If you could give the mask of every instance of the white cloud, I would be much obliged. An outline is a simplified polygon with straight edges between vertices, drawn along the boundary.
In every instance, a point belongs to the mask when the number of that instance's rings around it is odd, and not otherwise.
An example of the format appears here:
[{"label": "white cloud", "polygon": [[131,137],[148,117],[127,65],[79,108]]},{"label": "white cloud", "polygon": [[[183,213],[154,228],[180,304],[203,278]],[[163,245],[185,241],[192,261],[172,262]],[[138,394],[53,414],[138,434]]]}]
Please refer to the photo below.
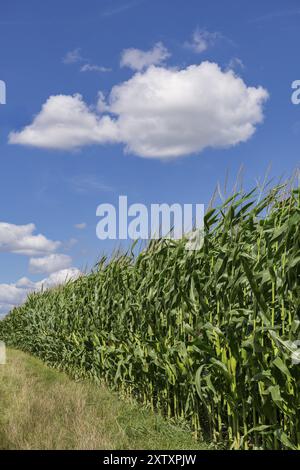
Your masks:
[{"label": "white cloud", "polygon": [[82,273],[77,268],[73,267],[72,268],[60,270],[49,275],[49,277],[37,282],[33,282],[25,277],[22,278],[14,284],[0,284],[0,316],[2,316],[14,307],[23,303],[26,299],[29,293],[36,292],[45,289],[51,288],[65,283],[71,280],[77,279]]},{"label": "white cloud", "polygon": [[76,49],[70,51],[66,54],[62,60],[64,64],[68,65],[73,64],[77,64],[85,62],[80,68],[80,72],[109,72],[112,70],[109,68],[90,63],[89,59],[83,57],[81,53],[81,49],[80,48],[76,48]]},{"label": "white cloud", "polygon": [[72,259],[70,256],[63,254],[52,254],[47,256],[38,258],[31,258],[29,261],[29,271],[32,273],[44,273],[49,274],[70,267],[72,263]]},{"label": "white cloud", "polygon": [[4,304],[14,305],[22,303],[25,299],[27,295],[27,290],[22,287],[17,287],[16,285],[12,284],[0,284],[0,304],[6,305]]},{"label": "white cloud", "polygon": [[0,302],[0,320],[12,309],[14,308],[14,305],[10,304],[1,304]]},{"label": "white cloud", "polygon": [[261,87],[247,87],[243,80],[235,75],[232,71],[223,72],[217,64],[204,62],[199,65],[194,65],[182,70],[173,70],[162,68],[152,67],[142,74],[136,74],[127,82],[113,88],[110,98],[110,111],[119,117],[117,122],[121,139],[126,145],[127,150],[135,154],[146,157],[174,157],[202,151],[205,147],[228,147],[248,140],[255,131],[255,125],[263,120],[262,104],[267,99],[267,92]]},{"label": "white cloud", "polygon": [[41,111],[34,119],[32,124],[26,127],[20,132],[12,132],[9,137],[9,142],[15,144],[29,145],[43,148],[66,149],[75,149],[81,146],[88,145],[117,140],[117,129],[114,123],[109,116],[105,116],[100,119],[83,101],[81,95],[77,94],[72,96],[62,95],[51,96],[43,106]]},{"label": "white cloud", "polygon": [[224,71],[216,64],[206,61],[198,65],[193,65],[181,70],[152,66],[143,72],[135,73],[131,79],[113,87],[106,104],[100,93],[100,107],[92,109],[86,105],[80,95],[69,96],[61,95],[50,97],[32,123],[19,132],[11,132],[9,139],[10,143],[28,145],[45,148],[71,150],[85,145],[115,143],[124,143],[126,151],[142,157],[163,158],[177,157],[200,152],[207,147],[224,148],[246,141],[254,134],[257,124],[263,121],[263,105],[269,94],[261,87],[247,87],[244,81],[230,70]]},{"label": "white cloud", "polygon": [[80,270],[74,267],[70,267],[72,268],[64,269],[60,270],[51,274],[50,275],[49,277],[35,283],[35,289],[33,290],[38,290],[51,288],[65,283],[69,281],[74,280],[81,276],[82,274]]},{"label": "white cloud", "polygon": [[245,69],[245,66],[241,59],[237,57],[232,57],[234,58],[231,58],[227,66],[227,70],[232,70],[241,69],[241,70]]},{"label": "white cloud", "polygon": [[81,55],[81,51],[80,47],[75,49],[68,52],[67,53],[62,60],[63,60],[63,63],[68,64],[72,64],[80,62],[84,60],[85,60]]},{"label": "white cloud", "polygon": [[72,258],[67,255],[53,253],[62,245],[61,242],[49,240],[43,234],[35,234],[35,224],[17,225],[0,222],[0,252],[13,253],[36,257],[30,259],[29,264],[30,271],[36,273],[46,273],[51,275],[49,277],[37,282],[32,281],[26,277],[21,278],[15,283],[10,284],[6,283],[0,284],[0,318],[15,306],[23,303],[30,292],[41,290],[42,287],[48,288],[79,276],[80,272],[77,268],[71,267]]},{"label": "white cloud", "polygon": [[84,64],[80,69],[81,72],[94,72],[92,71],[104,73],[105,72],[111,72],[111,69],[106,67],[101,66],[93,64],[92,64],[86,63],[88,64]]},{"label": "white cloud", "polygon": [[15,286],[18,288],[22,288],[31,290],[35,288],[35,282],[32,281],[26,277],[22,277],[16,282]]},{"label": "white cloud", "polygon": [[128,67],[134,70],[140,71],[152,65],[159,65],[163,63],[170,55],[170,54],[164,45],[159,41],[151,50],[147,51],[143,51],[138,49],[132,48],[126,49],[122,52],[121,61],[120,63],[121,67]]},{"label": "white cloud", "polygon": [[84,221],[83,223],[79,223],[74,225],[75,228],[80,230],[84,230],[87,226],[87,225]]},{"label": "white cloud", "polygon": [[202,53],[208,49],[208,48],[213,46],[217,40],[218,39],[222,37],[220,33],[216,32],[209,32],[209,31],[197,28],[194,32],[192,37],[192,41],[191,42],[187,42],[186,41],[185,46],[191,49],[196,53]]},{"label": "white cloud", "polygon": [[54,241],[47,239],[44,235],[40,234],[35,235],[34,232],[36,228],[34,224],[20,225],[16,225],[3,222],[0,222],[0,252],[7,252],[33,256],[54,252],[62,244],[58,241]]}]

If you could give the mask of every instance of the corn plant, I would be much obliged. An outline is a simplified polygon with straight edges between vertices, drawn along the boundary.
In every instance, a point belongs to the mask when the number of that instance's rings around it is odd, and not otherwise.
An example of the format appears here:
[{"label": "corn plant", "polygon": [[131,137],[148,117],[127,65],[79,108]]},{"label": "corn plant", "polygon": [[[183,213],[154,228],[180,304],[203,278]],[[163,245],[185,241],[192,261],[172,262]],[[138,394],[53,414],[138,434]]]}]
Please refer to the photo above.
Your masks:
[{"label": "corn plant", "polygon": [[259,201],[254,190],[247,194],[234,194],[220,206],[210,209],[205,216],[205,236],[202,248],[197,251],[186,251],[185,241],[155,240],[136,256],[131,253],[116,256],[112,260],[101,259],[93,272],[63,286],[40,293],[31,294],[23,305],[13,310],[0,324],[0,337],[10,345],[40,357],[46,362],[79,377],[85,377],[104,382],[125,396],[130,396],[168,417],[190,422],[196,437],[208,432],[212,440],[233,448],[252,449],[300,449],[300,366],[293,359],[295,341],[300,339],[300,190],[282,185],[272,189]]}]

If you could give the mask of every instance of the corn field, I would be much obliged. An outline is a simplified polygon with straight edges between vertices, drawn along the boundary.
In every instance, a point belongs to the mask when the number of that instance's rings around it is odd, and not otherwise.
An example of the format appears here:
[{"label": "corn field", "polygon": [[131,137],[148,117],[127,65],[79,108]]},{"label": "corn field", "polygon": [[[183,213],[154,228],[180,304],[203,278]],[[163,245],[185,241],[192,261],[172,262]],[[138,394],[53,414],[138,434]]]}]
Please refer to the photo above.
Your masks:
[{"label": "corn field", "polygon": [[186,251],[184,241],[158,240],[150,242],[146,249],[135,255],[131,252],[100,261],[93,272],[63,286],[40,293],[31,294],[24,305],[13,310],[0,324],[0,336],[7,344],[38,356],[48,363],[74,375],[103,381],[121,394],[132,397],[167,417],[189,423],[197,437],[209,434],[212,441],[234,449],[300,449],[300,360],[296,349],[300,333],[300,190],[282,185],[269,190],[260,200],[255,190],[247,194],[236,193],[220,206],[209,209],[205,216],[205,234],[202,248],[197,251]]}]

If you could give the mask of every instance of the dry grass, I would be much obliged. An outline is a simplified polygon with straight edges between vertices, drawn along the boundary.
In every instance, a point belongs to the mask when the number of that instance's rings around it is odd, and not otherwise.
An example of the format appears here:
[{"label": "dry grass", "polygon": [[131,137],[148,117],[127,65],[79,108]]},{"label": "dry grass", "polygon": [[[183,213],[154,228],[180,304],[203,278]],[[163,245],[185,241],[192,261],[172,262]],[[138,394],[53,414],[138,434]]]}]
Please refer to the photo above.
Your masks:
[{"label": "dry grass", "polygon": [[8,364],[0,367],[0,449],[106,449],[165,448],[204,448],[201,444],[195,442],[189,433],[168,424],[163,420],[133,404],[124,402],[105,388],[86,382],[75,382],[64,374],[48,368],[40,361],[18,351],[8,350]]}]

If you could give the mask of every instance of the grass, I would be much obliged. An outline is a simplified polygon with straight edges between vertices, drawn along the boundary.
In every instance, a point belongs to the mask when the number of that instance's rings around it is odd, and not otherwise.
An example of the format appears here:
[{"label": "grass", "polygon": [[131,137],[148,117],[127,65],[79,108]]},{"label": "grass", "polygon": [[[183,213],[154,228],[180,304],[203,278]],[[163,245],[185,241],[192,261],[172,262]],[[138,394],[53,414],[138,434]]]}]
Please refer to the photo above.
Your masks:
[{"label": "grass", "polygon": [[194,440],[190,432],[169,423],[149,410],[130,402],[121,400],[117,395],[103,387],[87,381],[76,382],[63,373],[47,367],[39,360],[17,350],[9,349],[7,365],[0,365],[0,450],[36,449],[40,450],[51,449],[151,449],[207,449],[208,445]]}]

